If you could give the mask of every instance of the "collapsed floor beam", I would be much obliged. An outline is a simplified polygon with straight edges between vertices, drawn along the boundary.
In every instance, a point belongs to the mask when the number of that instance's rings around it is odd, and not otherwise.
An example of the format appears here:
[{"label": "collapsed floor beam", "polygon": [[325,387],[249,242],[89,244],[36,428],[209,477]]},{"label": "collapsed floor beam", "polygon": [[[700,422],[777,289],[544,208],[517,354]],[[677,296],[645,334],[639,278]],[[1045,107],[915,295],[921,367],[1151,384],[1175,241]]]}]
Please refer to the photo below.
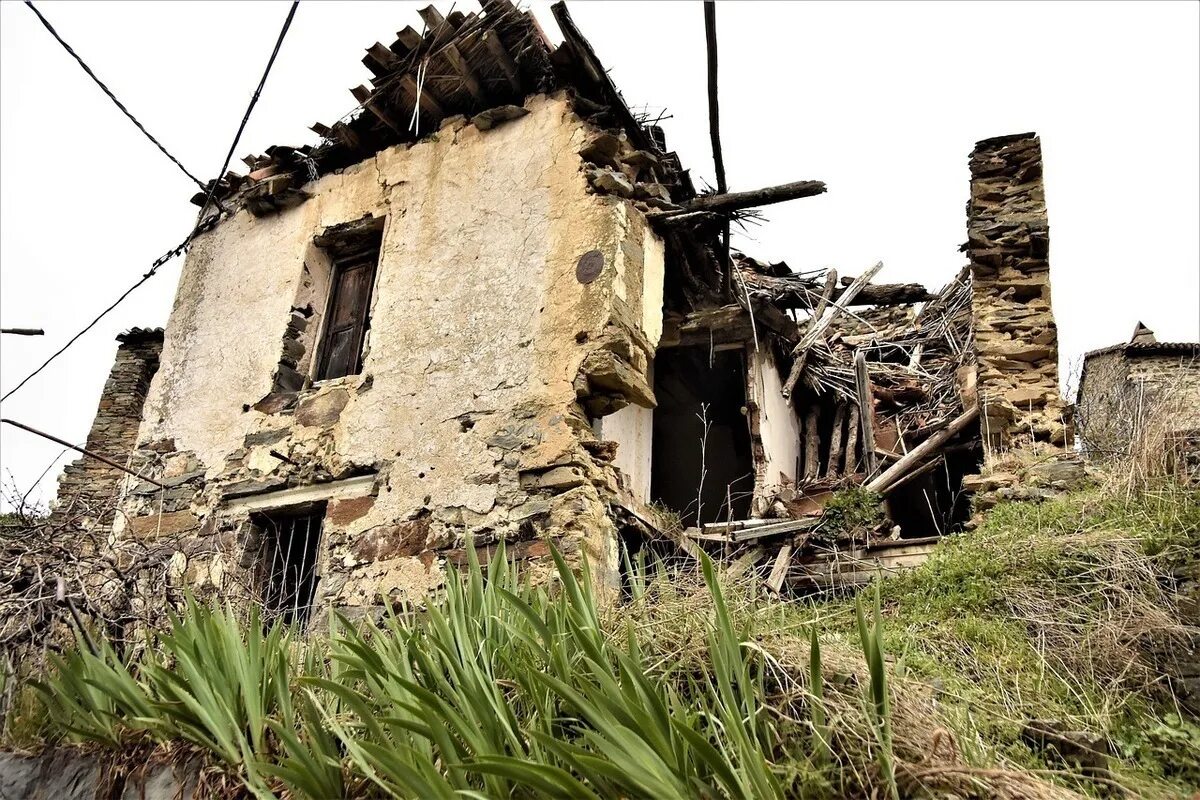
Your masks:
[{"label": "collapsed floor beam", "polygon": [[821,194],[827,190],[825,183],[818,181],[798,181],[773,187],[741,192],[721,192],[700,196],[686,203],[683,207],[685,211],[706,211],[724,213],[750,208],[758,207]]}]

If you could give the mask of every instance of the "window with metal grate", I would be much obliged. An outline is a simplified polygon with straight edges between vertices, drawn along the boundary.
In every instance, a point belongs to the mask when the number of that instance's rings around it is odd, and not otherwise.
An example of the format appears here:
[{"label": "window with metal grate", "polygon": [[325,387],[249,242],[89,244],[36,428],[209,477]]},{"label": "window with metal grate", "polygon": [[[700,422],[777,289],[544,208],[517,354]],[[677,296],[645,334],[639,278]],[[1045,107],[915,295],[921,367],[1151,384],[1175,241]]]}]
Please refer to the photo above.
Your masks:
[{"label": "window with metal grate", "polygon": [[252,516],[252,521],[260,533],[260,597],[267,619],[279,618],[286,623],[304,626],[308,621],[319,579],[318,568],[322,527],[325,510],[324,503],[319,505],[261,513]]}]

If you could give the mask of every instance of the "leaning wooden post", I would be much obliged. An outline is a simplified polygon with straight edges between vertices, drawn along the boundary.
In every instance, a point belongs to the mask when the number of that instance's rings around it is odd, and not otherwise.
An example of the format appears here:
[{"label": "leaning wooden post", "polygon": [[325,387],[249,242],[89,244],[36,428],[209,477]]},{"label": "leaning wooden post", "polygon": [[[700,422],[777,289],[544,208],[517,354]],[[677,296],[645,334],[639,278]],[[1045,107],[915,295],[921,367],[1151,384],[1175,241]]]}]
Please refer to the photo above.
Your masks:
[{"label": "leaning wooden post", "polygon": [[820,472],[819,455],[820,438],[819,421],[819,407],[813,404],[808,411],[805,418],[805,454],[804,477],[808,479],[814,479],[818,477]]},{"label": "leaning wooden post", "polygon": [[873,401],[870,380],[865,354],[860,349],[855,355],[856,388],[859,407],[864,458],[868,480],[874,477],[878,470],[878,458],[876,452],[874,433],[874,414]]},{"label": "leaning wooden post", "polygon": [[857,450],[860,426],[860,411],[857,404],[850,404],[846,429],[845,464],[844,472],[848,475],[854,475],[858,470]]},{"label": "leaning wooden post", "polygon": [[826,476],[833,478],[840,477],[840,463],[843,444],[843,426],[846,409],[846,403],[838,402],[835,407],[832,425],[831,441],[827,463]]}]

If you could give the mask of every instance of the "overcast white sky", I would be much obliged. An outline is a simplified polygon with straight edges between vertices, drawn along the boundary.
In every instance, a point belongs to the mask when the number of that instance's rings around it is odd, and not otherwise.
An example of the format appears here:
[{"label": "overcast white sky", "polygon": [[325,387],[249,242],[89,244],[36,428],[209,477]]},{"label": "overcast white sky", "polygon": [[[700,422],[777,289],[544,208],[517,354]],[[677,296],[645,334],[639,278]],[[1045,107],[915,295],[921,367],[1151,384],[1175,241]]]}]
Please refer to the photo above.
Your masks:
[{"label": "overcast white sky", "polygon": [[[1034,129],[1042,136],[1051,233],[1052,282],[1064,367],[1085,351],[1126,339],[1141,318],[1164,340],[1200,340],[1200,3],[1144,2],[719,3],[718,7],[723,145],[730,189],[750,189],[800,179],[824,180],[829,193],[768,209],[769,222],[739,244],[752,254],[803,269],[832,265],[850,275],[882,259],[881,280],[943,285],[963,263],[969,153],[976,139]],[[0,390],[7,391],[139,277],[153,259],[183,239],[194,220],[193,185],[137,132],[20,3],[0,2],[0,319],[5,327],[45,327],[45,338],[0,337]],[[143,123],[193,172],[206,180],[218,169],[288,8],[283,2],[45,2],[40,9]],[[632,105],[667,109],[666,136],[700,184],[713,181],[707,122],[702,6],[694,2],[573,2],[571,12]],[[364,49],[409,24],[420,27],[415,2],[303,2],[235,157],[272,145],[314,142],[309,123],[334,121],[355,105],[348,89],[370,78],[360,61]],[[115,350],[114,336],[127,327],[165,325],[182,262],[176,260],[3,406],[4,415],[82,444]],[[0,455],[2,478],[51,501],[62,448],[2,425]],[[550,38],[561,41],[547,1],[531,6]]]}]

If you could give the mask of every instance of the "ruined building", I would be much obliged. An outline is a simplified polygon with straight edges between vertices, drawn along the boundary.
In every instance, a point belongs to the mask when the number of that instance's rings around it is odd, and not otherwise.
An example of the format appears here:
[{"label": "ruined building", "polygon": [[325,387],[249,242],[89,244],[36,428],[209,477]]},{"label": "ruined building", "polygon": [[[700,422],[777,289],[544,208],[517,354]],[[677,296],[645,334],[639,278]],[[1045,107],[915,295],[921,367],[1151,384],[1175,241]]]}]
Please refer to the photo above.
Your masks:
[{"label": "ruined building", "polygon": [[1139,321],[1129,342],[1091,351],[1085,355],[1076,405],[1080,419],[1080,438],[1085,452],[1100,457],[1126,454],[1139,433],[1148,425],[1169,427],[1164,433],[1200,462],[1200,343],[1159,342],[1151,330]]},{"label": "ruined building", "polygon": [[969,515],[961,478],[978,470],[986,442],[1065,441],[1048,278],[1048,242],[1038,139],[1030,133],[980,142],[971,160],[968,265],[941,290],[872,282],[879,266],[852,277],[829,270],[801,273],[726,248],[728,223],[755,205],[819,194],[825,185],[810,180],[750,193],[699,194],[658,128],[633,115],[561,3],[554,10],[566,41],[553,48],[532,16],[501,0],[487,0],[479,13],[422,11],[424,34],[407,27],[392,45],[374,44],[363,60],[375,78],[353,90],[360,111],[333,126],[315,125],[317,146],[272,148],[216,182],[220,207],[201,210],[214,224],[191,244],[165,333],[136,331],[125,336],[89,444],[128,463],[145,481],[89,464],[69,468],[60,493],[112,498],[114,539],[177,542],[179,578],[196,590],[250,588],[279,612],[301,617],[312,603],[359,607],[425,596],[476,547],[483,557],[499,542],[536,572],[554,544],[570,560],[587,553],[599,584],[620,584],[620,547],[656,542],[686,550],[751,542],[776,546],[747,552],[776,564],[777,588],[803,568],[806,536],[833,491],[860,484],[885,496],[889,531],[901,541],[953,531]]}]

